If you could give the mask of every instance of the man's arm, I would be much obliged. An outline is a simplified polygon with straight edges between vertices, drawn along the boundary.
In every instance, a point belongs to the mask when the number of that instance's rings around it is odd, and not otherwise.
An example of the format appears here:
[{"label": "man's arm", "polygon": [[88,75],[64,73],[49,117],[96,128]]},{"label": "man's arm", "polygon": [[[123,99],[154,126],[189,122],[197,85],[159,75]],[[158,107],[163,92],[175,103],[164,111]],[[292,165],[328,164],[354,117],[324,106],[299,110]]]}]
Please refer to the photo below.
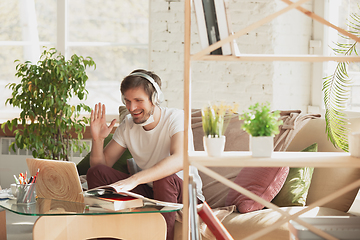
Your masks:
[{"label": "man's arm", "polygon": [[184,132],[178,132],[172,136],[171,140],[170,151],[170,155],[159,162],[152,167],[141,171],[124,180],[119,181],[114,184],[119,186],[121,190],[129,191],[139,185],[158,180],[173,174],[183,169],[183,144]]}]

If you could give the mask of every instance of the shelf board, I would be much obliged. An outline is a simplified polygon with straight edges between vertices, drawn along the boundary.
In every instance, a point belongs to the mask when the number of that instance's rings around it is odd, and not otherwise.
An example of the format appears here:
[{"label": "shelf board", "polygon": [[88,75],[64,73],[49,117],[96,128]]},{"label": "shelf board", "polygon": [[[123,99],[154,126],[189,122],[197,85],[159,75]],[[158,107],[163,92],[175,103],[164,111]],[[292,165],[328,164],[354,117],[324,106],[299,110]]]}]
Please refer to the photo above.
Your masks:
[{"label": "shelf board", "polygon": [[240,56],[226,55],[205,55],[199,58],[194,58],[194,55],[191,56],[191,59],[197,61],[287,61],[308,62],[322,62],[326,61],[345,62],[360,62],[360,56],[333,56],[311,55],[281,55],[275,54],[277,55],[271,54],[241,54]]},{"label": "shelf board", "polygon": [[349,153],[343,152],[274,152],[271,158],[254,158],[251,156],[251,152],[245,151],[225,151],[221,157],[210,157],[203,151],[195,151],[193,152],[189,152],[189,163],[195,165],[199,164],[210,167],[212,166],[233,167],[237,166],[240,167],[279,167],[283,166],[296,167],[302,167],[306,166],[311,167],[329,167],[333,168],[342,167],[353,167],[360,168],[360,158],[352,157]]}]

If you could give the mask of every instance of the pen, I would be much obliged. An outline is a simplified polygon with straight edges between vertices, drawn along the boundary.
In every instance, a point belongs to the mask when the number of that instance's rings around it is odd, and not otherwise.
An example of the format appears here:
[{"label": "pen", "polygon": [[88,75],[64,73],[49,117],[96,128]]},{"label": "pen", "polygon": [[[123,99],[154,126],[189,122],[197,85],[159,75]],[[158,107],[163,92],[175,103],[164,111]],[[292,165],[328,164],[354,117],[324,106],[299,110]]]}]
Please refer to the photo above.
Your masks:
[{"label": "pen", "polygon": [[39,167],[36,174],[34,177],[33,182],[35,183],[40,170]]},{"label": "pen", "polygon": [[19,181],[15,175],[13,175],[15,180],[16,184],[19,184]]}]

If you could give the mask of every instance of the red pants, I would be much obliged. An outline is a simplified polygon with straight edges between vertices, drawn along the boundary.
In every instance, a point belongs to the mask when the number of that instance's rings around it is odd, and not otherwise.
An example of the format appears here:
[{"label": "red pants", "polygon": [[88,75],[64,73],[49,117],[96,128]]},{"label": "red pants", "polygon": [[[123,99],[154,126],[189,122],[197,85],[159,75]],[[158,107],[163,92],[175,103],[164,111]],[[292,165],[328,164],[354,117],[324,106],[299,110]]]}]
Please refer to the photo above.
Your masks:
[{"label": "red pants", "polygon": [[[140,194],[146,197],[162,201],[177,203],[182,203],[182,187],[183,181],[175,173],[169,176],[158,180],[153,182],[153,188],[152,188],[146,184],[142,184],[133,189],[132,192]],[[97,165],[89,169],[87,173],[87,181],[89,189],[96,187],[105,185],[113,183],[120,180],[128,178],[130,175],[116,170],[110,167],[103,165]],[[167,225],[167,240],[172,240],[174,237],[174,228],[176,212],[171,212],[167,213],[162,213]]]}]

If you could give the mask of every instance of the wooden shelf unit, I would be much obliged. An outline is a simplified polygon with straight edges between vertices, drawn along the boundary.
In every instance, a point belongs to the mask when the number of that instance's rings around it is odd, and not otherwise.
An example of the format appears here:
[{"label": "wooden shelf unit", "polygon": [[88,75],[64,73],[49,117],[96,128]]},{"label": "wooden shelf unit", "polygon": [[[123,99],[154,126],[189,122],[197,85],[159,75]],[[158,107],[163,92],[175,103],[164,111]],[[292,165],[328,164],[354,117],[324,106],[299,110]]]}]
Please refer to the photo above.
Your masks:
[{"label": "wooden shelf unit", "polygon": [[360,168],[360,158],[352,157],[349,153],[343,152],[274,152],[271,158],[253,158],[250,151],[240,151],[238,152],[234,151],[224,152],[221,158],[210,157],[203,151],[189,152],[189,164],[198,164],[210,167],[252,167],[280,167],[284,166],[295,167],[319,167],[340,168],[345,167]]},{"label": "wooden shelf unit", "polygon": [[[189,240],[189,196],[188,192],[189,176],[189,166],[193,165],[206,174],[211,175],[221,182],[242,193],[245,193],[244,189],[229,181],[223,179],[207,168],[209,166],[231,166],[248,167],[280,166],[299,167],[303,166],[318,167],[356,167],[360,168],[360,160],[351,156],[347,153],[323,153],[275,152],[271,158],[262,158],[256,159],[251,157],[250,152],[225,152],[221,158],[216,158],[208,157],[205,152],[188,152],[188,133],[190,125],[191,109],[191,81],[190,77],[191,73],[191,61],[197,61],[201,60],[212,61],[292,61],[315,62],[333,61],[342,62],[360,62],[360,56],[330,56],[308,55],[279,55],[257,54],[242,54],[239,56],[229,56],[209,55],[210,52],[258,27],[291,10],[296,9],[302,12],[306,15],[321,23],[334,29],[360,43],[360,38],[328,22],[321,17],[301,7],[300,5],[310,0],[300,0],[293,2],[286,0],[281,0],[289,5],[281,10],[270,15],[224,39],[192,55],[190,54],[191,40],[191,0],[185,0],[184,65],[184,109],[185,113],[184,126],[184,158],[183,165],[184,169],[183,200],[184,207],[183,216],[183,227],[182,232],[183,240]],[[334,199],[350,189],[360,186],[360,180],[340,191],[335,193],[307,207],[308,210],[316,206],[320,206],[330,200],[328,199]],[[336,239],[296,218],[301,214],[295,214],[282,221],[288,221],[292,219],[307,227],[314,232],[328,239]],[[279,211],[272,203],[262,202],[262,199],[248,193],[250,197],[259,202],[263,203],[266,207]],[[270,230],[264,229],[250,236],[252,237],[258,237]],[[273,224],[273,229],[283,223]]]}]

